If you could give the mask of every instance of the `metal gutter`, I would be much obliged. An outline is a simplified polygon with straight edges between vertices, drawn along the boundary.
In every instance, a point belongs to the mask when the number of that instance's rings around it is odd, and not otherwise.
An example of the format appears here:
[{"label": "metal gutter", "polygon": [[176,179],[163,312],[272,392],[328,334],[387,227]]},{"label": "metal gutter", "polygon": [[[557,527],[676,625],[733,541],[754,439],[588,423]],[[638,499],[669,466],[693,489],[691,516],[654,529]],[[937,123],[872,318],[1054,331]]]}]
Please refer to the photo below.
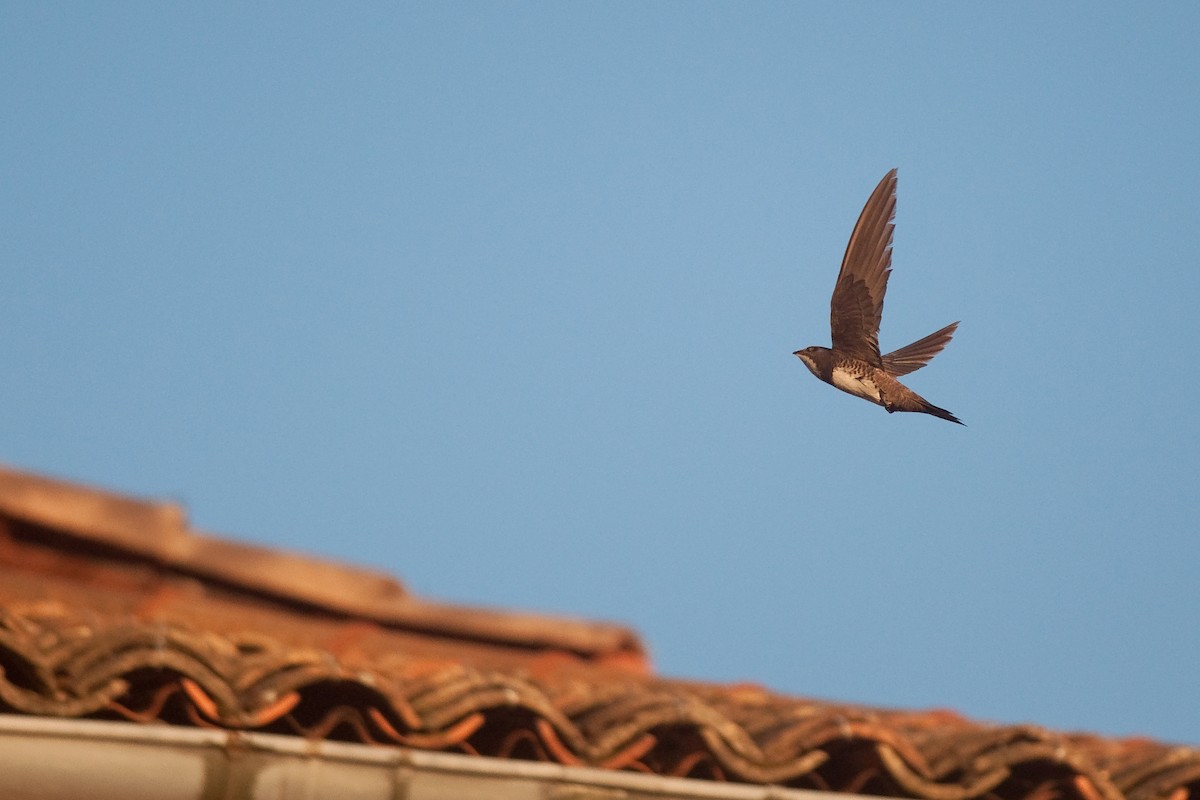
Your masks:
[{"label": "metal gutter", "polygon": [[846,800],[854,795],[685,779],[527,761],[510,760],[327,741],[312,741],[280,735],[114,722],[0,715],[0,797],[76,800],[224,800],[233,798],[280,800],[284,798],[364,800],[462,800],[481,798],[498,800]]}]

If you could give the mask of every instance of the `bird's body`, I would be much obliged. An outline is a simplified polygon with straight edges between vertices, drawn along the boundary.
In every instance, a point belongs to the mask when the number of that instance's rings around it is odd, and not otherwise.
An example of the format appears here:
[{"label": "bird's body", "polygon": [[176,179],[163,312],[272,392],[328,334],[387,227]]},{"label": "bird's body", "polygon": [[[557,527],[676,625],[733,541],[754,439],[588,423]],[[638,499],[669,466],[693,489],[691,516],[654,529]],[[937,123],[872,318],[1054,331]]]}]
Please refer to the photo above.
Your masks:
[{"label": "bird's body", "polygon": [[891,170],[879,184],[863,209],[848,245],[831,301],[831,328],[832,348],[813,346],[794,352],[815,376],[841,390],[884,407],[888,412],[905,411],[925,413],[960,424],[960,420],[948,411],[932,404],[900,383],[896,378],[919,369],[931,360],[951,339],[959,323],[953,323],[911,344],[885,355],[879,353],[878,332],[890,268],[896,181],[896,170]]},{"label": "bird's body", "polygon": [[962,424],[953,414],[932,404],[902,384],[884,368],[875,367],[863,360],[842,356],[827,348],[811,347],[795,353],[817,377],[843,391],[884,407],[888,412],[907,411],[928,413],[938,417]]}]

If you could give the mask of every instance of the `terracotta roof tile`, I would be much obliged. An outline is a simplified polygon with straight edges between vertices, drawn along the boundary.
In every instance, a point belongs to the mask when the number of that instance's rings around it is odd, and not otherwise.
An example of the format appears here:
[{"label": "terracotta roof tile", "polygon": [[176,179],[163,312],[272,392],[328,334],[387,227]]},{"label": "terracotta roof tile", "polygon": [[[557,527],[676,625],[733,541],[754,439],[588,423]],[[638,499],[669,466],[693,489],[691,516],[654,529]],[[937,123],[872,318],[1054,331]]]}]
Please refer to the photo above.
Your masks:
[{"label": "terracotta roof tile", "polygon": [[[168,603],[190,577],[217,594],[223,588],[239,609],[254,597],[410,631],[531,650],[567,651],[591,660],[606,658],[644,665],[644,649],[635,633],[616,625],[426,602],[408,594],[399,582],[386,574],[287,552],[237,543],[188,529],[184,512],[176,505],[139,501],[68,483],[0,468],[0,516],[10,521],[9,550],[24,548],[17,560],[59,560],[58,568],[92,580],[156,580],[164,596],[145,601]],[[42,543],[69,540],[70,546],[47,548]]]},{"label": "terracotta roof tile", "polygon": [[[387,576],[217,539],[188,530],[182,511],[0,469],[0,710],[11,713],[237,729],[700,778],[937,800],[1180,800],[1200,794],[1200,751],[1139,739],[1120,740],[1052,732],[1035,727],[986,725],[949,712],[874,709],[782,696],[753,685],[722,686],[654,677],[636,635],[618,626],[444,606],[415,600]],[[315,592],[307,584],[314,575],[358,585],[353,596]],[[235,571],[222,563],[234,551],[243,559]]]}]

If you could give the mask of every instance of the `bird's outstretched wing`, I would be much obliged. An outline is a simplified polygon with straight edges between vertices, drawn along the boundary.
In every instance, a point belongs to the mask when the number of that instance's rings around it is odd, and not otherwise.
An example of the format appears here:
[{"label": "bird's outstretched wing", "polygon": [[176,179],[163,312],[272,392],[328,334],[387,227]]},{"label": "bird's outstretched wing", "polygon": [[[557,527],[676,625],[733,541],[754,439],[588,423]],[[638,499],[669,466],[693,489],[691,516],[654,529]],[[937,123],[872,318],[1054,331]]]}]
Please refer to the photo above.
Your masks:
[{"label": "bird's outstretched wing", "polygon": [[878,367],[883,366],[878,343],[878,333],[890,269],[895,208],[896,172],[893,168],[880,182],[868,200],[856,224],[848,244],[831,301],[831,336],[834,349]]},{"label": "bird's outstretched wing", "polygon": [[896,377],[910,373],[924,366],[949,343],[959,323],[955,322],[910,344],[882,356],[883,369],[891,376]]}]

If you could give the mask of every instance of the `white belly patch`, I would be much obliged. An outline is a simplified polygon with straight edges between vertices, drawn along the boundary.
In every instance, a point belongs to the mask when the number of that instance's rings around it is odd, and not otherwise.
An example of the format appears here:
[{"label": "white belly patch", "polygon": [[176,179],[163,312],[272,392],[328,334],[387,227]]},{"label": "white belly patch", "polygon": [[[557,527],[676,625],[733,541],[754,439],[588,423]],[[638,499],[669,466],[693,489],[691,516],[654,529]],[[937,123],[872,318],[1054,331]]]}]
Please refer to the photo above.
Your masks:
[{"label": "white belly patch", "polygon": [[879,389],[869,377],[857,377],[843,370],[833,369],[831,379],[834,386],[846,392],[881,405],[881,394]]}]

